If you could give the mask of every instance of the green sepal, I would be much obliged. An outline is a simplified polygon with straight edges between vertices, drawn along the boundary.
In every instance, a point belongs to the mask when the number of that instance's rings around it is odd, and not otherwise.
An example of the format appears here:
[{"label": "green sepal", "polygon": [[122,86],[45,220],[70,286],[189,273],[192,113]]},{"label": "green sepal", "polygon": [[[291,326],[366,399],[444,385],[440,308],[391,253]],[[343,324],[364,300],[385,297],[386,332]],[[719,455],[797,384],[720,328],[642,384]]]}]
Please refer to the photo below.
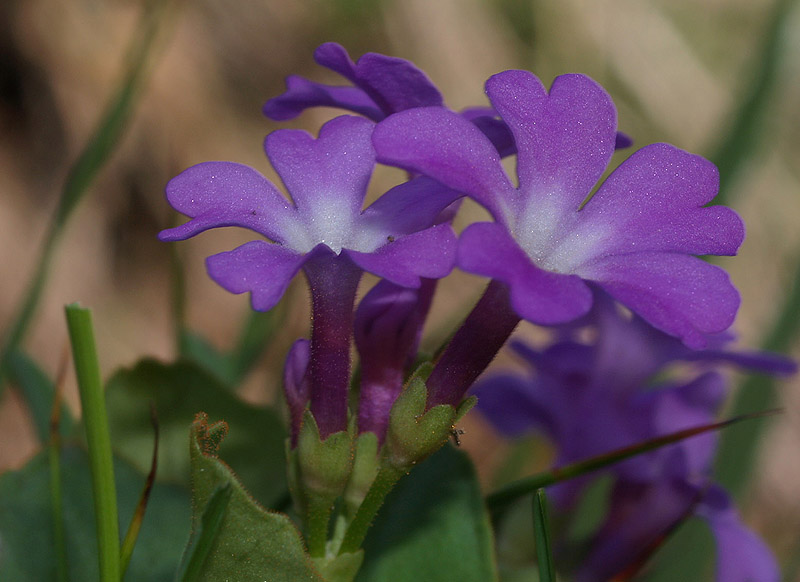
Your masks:
[{"label": "green sepal", "polygon": [[[219,445],[228,427],[223,423],[209,423],[207,415],[199,413],[192,426],[190,444],[194,532],[202,531],[202,517],[215,492],[230,483],[232,492],[222,523],[205,558],[199,580],[212,582],[220,580],[288,582],[324,582],[305,550],[300,534],[286,515],[265,510],[250,496],[228,466],[217,458]],[[190,548],[195,540],[191,539]]]},{"label": "green sepal", "polygon": [[355,442],[355,451],[352,471],[344,493],[344,499],[346,516],[353,517],[366,496],[377,474],[380,467],[379,447],[377,435],[372,432],[365,432],[358,436]]},{"label": "green sepal", "polygon": [[323,558],[312,558],[317,570],[320,572],[327,582],[352,582],[357,574],[364,559],[364,554],[363,549],[353,553],[345,553],[335,556],[327,556]]},{"label": "green sepal", "polygon": [[325,440],[321,439],[318,426],[311,412],[306,410],[298,437],[297,447],[294,453],[298,468],[299,486],[305,495],[326,498],[333,502],[344,490],[352,469],[353,459],[353,440],[349,431],[342,431],[329,435]]},{"label": "green sepal", "polygon": [[463,400],[458,406],[456,410],[456,414],[454,420],[454,424],[458,422],[477,404],[478,400],[477,396],[471,395]]},{"label": "green sepal", "polygon": [[413,465],[426,458],[440,448],[450,436],[456,416],[456,409],[450,405],[437,405],[426,412],[427,388],[419,372],[423,365],[411,379],[398,397],[390,412],[390,417],[384,453],[385,462],[399,469],[409,471]]}]

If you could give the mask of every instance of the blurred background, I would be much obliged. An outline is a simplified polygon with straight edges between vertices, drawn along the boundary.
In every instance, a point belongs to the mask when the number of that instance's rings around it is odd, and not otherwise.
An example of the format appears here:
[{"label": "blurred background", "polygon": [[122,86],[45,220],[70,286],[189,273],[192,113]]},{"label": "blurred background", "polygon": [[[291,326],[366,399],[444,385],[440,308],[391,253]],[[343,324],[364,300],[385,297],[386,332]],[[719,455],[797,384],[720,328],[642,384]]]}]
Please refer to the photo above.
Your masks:
[{"label": "blurred background", "polygon": [[[272,179],[276,179],[260,147],[265,134],[282,126],[303,127],[314,133],[334,110],[311,110],[289,124],[272,123],[259,112],[264,101],[283,92],[285,75],[299,74],[321,82],[343,82],[311,59],[314,47],[327,40],[341,42],[354,58],[369,50],[410,59],[427,72],[453,109],[484,104],[483,81],[491,74],[514,67],[532,70],[548,85],[559,73],[587,73],[606,87],[618,105],[620,129],[633,137],[637,146],[662,140],[717,160],[728,137],[738,134],[735,168],[723,168],[724,196],[744,217],[749,234],[738,258],[721,261],[742,293],[743,304],[736,328],[743,346],[758,347],[776,321],[800,263],[800,16],[795,2],[768,0],[264,0],[179,0],[165,18],[133,116],[122,140],[69,223],[56,253],[45,292],[23,346],[54,377],[68,345],[62,306],[75,300],[92,308],[104,374],[148,356],[168,359],[176,355],[170,281],[176,252],[186,272],[186,323],[221,348],[231,344],[248,309],[248,298],[224,292],[205,276],[203,257],[249,241],[249,234],[232,229],[212,231],[176,247],[156,241],[156,233],[178,219],[163,198],[164,183],[186,167],[207,160],[231,160],[251,165]],[[0,331],[10,327],[31,279],[68,170],[89,138],[124,71],[127,48],[143,9],[135,0],[3,0],[0,13]],[[779,383],[779,397],[786,410],[766,431],[747,517],[778,552],[794,553],[800,541],[800,378]],[[283,353],[294,338],[307,334],[308,316],[303,285],[295,285],[285,331],[242,390],[253,401],[271,401],[278,387]],[[16,392],[5,389],[0,406],[0,470],[21,466],[36,450],[36,439]],[[441,337],[482,291],[483,281],[457,272],[444,283],[430,330]],[[475,418],[462,438],[486,477],[495,468],[505,446]],[[371,187],[375,196],[402,178],[398,171],[379,169]],[[74,380],[68,375],[65,394],[72,409],[78,410]],[[482,214],[468,204],[458,222],[463,226]]]}]

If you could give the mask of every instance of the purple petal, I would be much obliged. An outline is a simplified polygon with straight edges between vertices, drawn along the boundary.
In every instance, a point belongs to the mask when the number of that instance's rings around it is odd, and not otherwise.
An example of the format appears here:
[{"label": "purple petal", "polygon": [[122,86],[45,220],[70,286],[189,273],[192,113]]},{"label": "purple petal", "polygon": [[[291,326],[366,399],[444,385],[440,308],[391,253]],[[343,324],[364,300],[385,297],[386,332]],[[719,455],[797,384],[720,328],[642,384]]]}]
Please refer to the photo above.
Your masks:
[{"label": "purple petal", "polygon": [[548,325],[562,323],[572,320],[588,312],[592,303],[592,294],[588,286],[577,276],[548,272],[536,267],[503,227],[496,223],[475,223],[466,228],[460,237],[457,263],[460,268],[468,272],[481,275],[504,282],[510,287],[512,305],[520,317],[537,324]]},{"label": "purple petal", "polygon": [[326,42],[319,46],[314,53],[314,60],[320,65],[338,73],[355,84],[356,78],[355,65],[344,47],[338,43],[332,42]]},{"label": "purple petal", "polygon": [[369,94],[387,115],[408,109],[426,106],[443,106],[443,99],[441,93],[423,72],[407,60],[375,53],[367,53],[360,58],[356,66],[356,84]]},{"label": "purple petal", "polygon": [[717,561],[716,581],[721,582],[779,582],[780,572],[774,556],[764,542],[742,522],[728,495],[720,486],[712,485],[698,507],[698,514],[705,518],[714,536],[717,548]]},{"label": "purple petal", "polygon": [[251,241],[233,250],[210,256],[206,259],[207,270],[211,278],[228,291],[237,294],[251,291],[251,303],[254,310],[261,311],[268,311],[278,303],[292,279],[309,256],[297,252],[277,244],[272,244],[262,241]]},{"label": "purple petal", "polygon": [[343,251],[362,269],[404,287],[416,288],[420,286],[420,278],[438,279],[447,275],[452,270],[455,260],[456,238],[449,224],[442,224],[434,227],[393,240],[369,254],[347,249]]},{"label": "purple petal", "polygon": [[720,350],[707,350],[686,352],[681,359],[691,361],[707,361],[729,363],[747,371],[753,371],[772,375],[787,376],[795,374],[798,369],[797,363],[790,358],[782,355],[768,352],[728,352]]},{"label": "purple petal", "polygon": [[245,165],[227,162],[207,162],[193,166],[169,181],[166,190],[167,198],[172,207],[193,219],[183,225],[162,231],[159,235],[161,241],[184,240],[208,229],[225,226],[240,226],[251,229],[273,240],[282,241],[284,233],[297,227],[297,219],[290,204],[270,182],[255,170]]},{"label": "purple petal", "polygon": [[385,115],[368,95],[362,90],[356,87],[327,85],[310,81],[302,77],[293,75],[286,78],[287,89],[283,94],[269,100],[264,104],[262,111],[265,116],[276,121],[283,121],[295,118],[308,108],[320,106],[340,108],[360,114],[375,121],[383,119]]},{"label": "purple petal", "polygon": [[656,328],[682,339],[688,347],[701,348],[707,344],[706,334],[720,332],[732,324],[740,302],[739,295],[724,270],[694,257],[676,254],[650,252],[604,257],[582,266],[579,275],[598,284],[614,298],[634,311]]},{"label": "purple petal", "polygon": [[322,45],[315,51],[315,59],[319,64],[339,73],[365,92],[379,107],[384,115],[420,106],[440,106],[444,104],[440,93],[423,72],[407,60],[375,53],[366,53],[354,64],[347,52],[340,44],[330,42]]},{"label": "purple petal", "polygon": [[735,212],[723,206],[704,207],[718,192],[719,179],[716,167],[710,161],[666,144],[652,144],[641,149],[628,158],[605,182],[580,213],[581,228],[604,233],[603,240],[595,245],[593,256],[648,251],[663,251],[702,255],[734,255],[744,238],[743,222]]},{"label": "purple petal", "polygon": [[275,131],[266,137],[265,144],[266,153],[292,197],[298,210],[307,224],[320,220],[328,224],[331,220],[348,221],[360,213],[367,187],[375,162],[370,137],[374,124],[366,119],[352,116],[340,116],[322,126],[317,140],[305,131],[287,129]]},{"label": "purple petal", "polygon": [[419,177],[394,187],[384,194],[364,211],[361,218],[363,229],[375,233],[384,239],[388,236],[398,237],[424,229],[434,224],[442,211],[457,199],[464,195],[426,177]]},{"label": "purple petal", "polygon": [[582,75],[564,75],[555,79],[548,95],[538,78],[526,71],[505,71],[490,78],[486,84],[486,91],[494,107],[513,133],[518,152],[519,190],[528,203],[564,211],[577,209],[602,175],[614,151],[616,135],[616,111],[610,98],[603,88],[591,79]]},{"label": "purple petal", "polygon": [[412,172],[426,175],[449,187],[467,194],[488,208],[497,218],[503,215],[504,200],[511,197],[514,189],[500,162],[500,157],[494,146],[476,126],[457,114],[446,109],[430,107],[407,110],[391,116],[377,125],[373,134],[373,141],[379,162],[397,166]]}]

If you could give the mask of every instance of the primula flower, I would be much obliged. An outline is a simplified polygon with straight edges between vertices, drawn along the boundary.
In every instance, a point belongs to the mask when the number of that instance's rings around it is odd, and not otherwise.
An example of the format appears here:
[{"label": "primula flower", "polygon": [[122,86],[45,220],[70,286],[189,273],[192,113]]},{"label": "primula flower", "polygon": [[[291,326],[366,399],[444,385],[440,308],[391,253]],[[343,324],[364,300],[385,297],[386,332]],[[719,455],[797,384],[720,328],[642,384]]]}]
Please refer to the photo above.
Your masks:
[{"label": "primula flower", "polygon": [[511,306],[520,317],[541,325],[561,324],[587,314],[592,304],[592,286],[599,286],[660,330],[681,338],[688,346],[703,347],[706,334],[722,331],[732,324],[740,299],[724,271],[691,255],[734,255],[744,238],[743,223],[732,210],[719,206],[705,207],[718,192],[718,174],[715,167],[705,159],[663,143],[644,147],[623,162],[603,183],[587,203],[587,199],[608,165],[616,145],[616,112],[609,95],[595,82],[583,75],[564,75],[556,79],[548,93],[535,75],[525,71],[507,71],[489,78],[485,88],[492,105],[512,132],[518,150],[516,187],[505,173],[495,146],[472,123],[442,107],[418,108],[397,113],[379,123],[372,138],[380,161],[431,177],[473,198],[488,210],[496,221],[471,224],[460,237],[457,264],[463,270],[491,278],[509,287]]},{"label": "primula flower", "polygon": [[370,138],[374,123],[362,118],[343,115],[322,126],[318,140],[301,130],[277,130],[266,138],[264,150],[293,199],[289,202],[274,185],[251,167],[227,162],[210,162],[193,166],[169,182],[166,190],[169,203],[192,220],[158,235],[164,241],[183,240],[211,228],[226,226],[248,227],[268,239],[249,242],[232,251],[210,256],[206,262],[209,274],[221,286],[234,293],[250,292],[254,310],[270,310],[280,299],[294,276],[302,269],[308,279],[312,296],[313,324],[308,373],[311,407],[323,436],[345,428],[349,374],[349,344],[352,333],[353,307],[357,283],[364,270],[401,286],[418,287],[422,279],[443,277],[452,269],[456,239],[449,224],[433,225],[441,210],[453,201],[455,194],[430,179],[419,178],[395,187],[362,212],[366,189],[376,161]]},{"label": "primula flower", "polygon": [[412,63],[403,59],[375,53],[365,53],[355,64],[343,46],[333,42],[321,44],[314,52],[314,58],[318,64],[335,72],[351,82],[354,86],[335,86],[317,83],[296,75],[291,75],[286,79],[287,89],[285,93],[266,102],[262,110],[266,116],[277,121],[293,119],[309,107],[324,106],[340,108],[357,113],[375,121],[380,121],[390,114],[414,107],[443,105],[442,95],[425,74]]},{"label": "primula flower", "polygon": [[[710,339],[718,346],[711,350],[693,351],[636,317],[624,318],[609,297],[599,292],[588,321],[597,338],[587,345],[572,338],[575,328],[541,352],[518,343],[513,346],[536,373],[530,376],[502,375],[489,378],[475,386],[479,409],[501,433],[512,437],[539,430],[552,440],[557,450],[556,466],[571,463],[685,429],[713,423],[726,394],[724,377],[709,366],[721,363],[772,374],[792,374],[797,368],[790,360],[772,354],[732,352],[724,348],[731,336]],[[709,479],[717,435],[709,432],[617,464],[608,470],[614,478],[608,515],[589,545],[590,549],[576,579],[582,582],[606,581],[632,565],[669,530],[691,513],[706,519],[718,544],[718,581],[778,580],[774,560],[763,543],[740,521],[725,492]],[[551,497],[560,510],[574,509],[578,497],[594,476],[589,475],[551,487]],[[669,362],[689,360],[702,366],[696,376],[684,381],[669,380],[650,385]]]}]

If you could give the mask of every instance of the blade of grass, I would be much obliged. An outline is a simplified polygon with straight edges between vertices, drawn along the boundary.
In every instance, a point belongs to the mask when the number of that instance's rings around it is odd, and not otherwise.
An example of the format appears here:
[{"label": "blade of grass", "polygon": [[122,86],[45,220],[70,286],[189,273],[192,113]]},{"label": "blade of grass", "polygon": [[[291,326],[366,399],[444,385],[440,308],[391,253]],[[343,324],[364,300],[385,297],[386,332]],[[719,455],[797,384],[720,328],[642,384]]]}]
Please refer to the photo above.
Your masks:
[{"label": "blade of grass", "polygon": [[739,416],[715,423],[679,431],[581,461],[552,469],[514,482],[489,495],[485,501],[494,519],[496,518],[507,505],[541,488],[604,468],[618,462],[703,433],[724,428],[743,421],[775,414],[780,410],[770,410]]},{"label": "blade of grass", "polygon": [[68,173],[55,214],[47,232],[35,270],[24,295],[15,320],[11,323],[0,353],[0,390],[4,385],[10,355],[23,341],[44,289],[54,254],[66,224],[72,213],[87,192],[89,187],[114,150],[128,122],[149,70],[148,66],[158,33],[167,20],[166,13],[172,2],[149,0],[145,5],[141,20],[131,42],[126,60],[127,64],[123,77],[117,86],[89,141]]},{"label": "blade of grass", "polygon": [[120,558],[117,502],[111,444],[103,389],[97,355],[90,311],[75,304],[70,304],[65,309],[81,403],[88,448],[96,522],[100,576],[101,582],[120,582]]},{"label": "blade of grass", "polygon": [[233,491],[232,485],[229,481],[224,486],[217,488],[208,503],[203,513],[199,530],[196,534],[196,541],[189,549],[183,566],[176,579],[182,582],[193,582],[199,579],[203,565],[211,550],[221,528]]},{"label": "blade of grass", "polygon": [[538,565],[540,582],[553,582],[556,580],[551,549],[549,531],[549,523],[547,513],[547,500],[544,488],[538,488],[533,495],[533,516],[534,534]]},{"label": "blade of grass", "polygon": [[747,160],[757,151],[760,139],[765,132],[765,118],[769,110],[770,101],[778,80],[778,74],[783,54],[783,45],[786,35],[786,27],[791,21],[788,15],[796,0],[776,0],[763,37],[762,44],[752,65],[752,76],[745,85],[744,97],[733,113],[730,129],[720,142],[715,153],[710,157],[720,170],[720,190],[715,200],[715,204],[728,204],[731,188]]},{"label": "blade of grass", "polygon": [[49,424],[49,435],[48,460],[50,472],[49,481],[53,523],[54,547],[56,559],[56,570],[58,582],[68,582],[69,578],[63,510],[63,498],[61,484],[61,424],[63,387],[67,369],[67,358],[62,358],[57,381],[54,387]]},{"label": "blade of grass", "polygon": [[150,496],[156,477],[158,462],[159,430],[159,425],[155,405],[151,403],[151,418],[154,435],[153,451],[150,470],[146,479],[143,490],[121,546],[120,555],[121,570],[123,577],[126,572],[135,547],[142,524]]}]

